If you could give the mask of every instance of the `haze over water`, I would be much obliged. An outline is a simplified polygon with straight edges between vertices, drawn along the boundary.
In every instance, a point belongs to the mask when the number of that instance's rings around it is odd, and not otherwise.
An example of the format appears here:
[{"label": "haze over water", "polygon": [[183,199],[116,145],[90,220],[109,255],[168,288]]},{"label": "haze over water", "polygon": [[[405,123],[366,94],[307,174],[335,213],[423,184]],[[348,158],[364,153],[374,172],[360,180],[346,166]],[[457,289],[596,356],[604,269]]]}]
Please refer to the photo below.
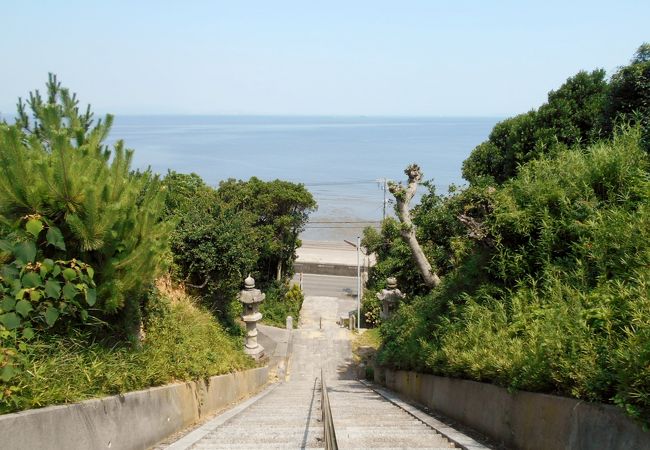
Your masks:
[{"label": "haze over water", "polygon": [[[151,167],[154,171],[163,174],[169,169],[184,173],[196,172],[209,184],[218,186],[219,181],[231,178],[246,180],[253,176],[266,180],[281,179],[305,184],[318,202],[319,210],[311,215],[311,222],[302,235],[303,239],[326,240],[354,239],[366,224],[324,223],[316,222],[351,222],[364,221],[379,222],[382,217],[383,192],[376,180],[382,178],[405,180],[403,169],[413,161],[421,165],[426,180],[433,179],[439,192],[445,192],[450,184],[463,184],[461,164],[475,146],[485,140],[498,118],[310,117],[248,116],[117,116],[109,140],[123,139],[127,147],[135,150],[133,165],[137,168]],[[387,211],[392,214],[392,206],[388,204]]]}]

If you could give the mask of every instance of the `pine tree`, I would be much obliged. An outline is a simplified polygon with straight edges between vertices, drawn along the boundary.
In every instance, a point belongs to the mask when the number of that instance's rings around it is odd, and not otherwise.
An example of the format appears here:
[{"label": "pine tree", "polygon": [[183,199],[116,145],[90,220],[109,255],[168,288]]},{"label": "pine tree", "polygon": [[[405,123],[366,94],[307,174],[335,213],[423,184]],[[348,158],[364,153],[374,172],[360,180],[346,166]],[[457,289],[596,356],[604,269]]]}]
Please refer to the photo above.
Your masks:
[{"label": "pine tree", "polygon": [[122,141],[118,141],[111,149],[103,143],[109,133],[112,122],[111,116],[95,122],[89,106],[81,115],[76,97],[58,83],[55,76],[51,75],[47,84],[47,102],[37,91],[31,94],[27,104],[32,114],[31,120],[22,101],[18,102],[18,116],[15,125],[0,124],[0,220],[4,225],[0,232],[20,229],[16,226],[24,216],[36,215],[61,230],[65,250],[41,242],[40,248],[46,256],[62,259],[78,258],[95,268],[98,291],[98,316],[131,332],[139,320],[140,304],[150,284],[158,273],[168,251],[169,224],[161,219],[164,203],[163,187],[158,177],[149,172],[131,171],[132,151],[125,149]]}]

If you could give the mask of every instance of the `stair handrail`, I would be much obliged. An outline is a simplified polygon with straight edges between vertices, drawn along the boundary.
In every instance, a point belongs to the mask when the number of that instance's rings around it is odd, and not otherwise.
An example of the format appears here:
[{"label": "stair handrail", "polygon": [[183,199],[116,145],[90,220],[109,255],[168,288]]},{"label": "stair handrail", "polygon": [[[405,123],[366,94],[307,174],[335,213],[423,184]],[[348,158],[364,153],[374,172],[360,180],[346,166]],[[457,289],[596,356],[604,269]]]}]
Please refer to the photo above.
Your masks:
[{"label": "stair handrail", "polygon": [[323,374],[323,369],[321,366],[321,400],[322,420],[324,425],[325,449],[328,450],[338,450],[338,446],[332,416],[326,384]]}]

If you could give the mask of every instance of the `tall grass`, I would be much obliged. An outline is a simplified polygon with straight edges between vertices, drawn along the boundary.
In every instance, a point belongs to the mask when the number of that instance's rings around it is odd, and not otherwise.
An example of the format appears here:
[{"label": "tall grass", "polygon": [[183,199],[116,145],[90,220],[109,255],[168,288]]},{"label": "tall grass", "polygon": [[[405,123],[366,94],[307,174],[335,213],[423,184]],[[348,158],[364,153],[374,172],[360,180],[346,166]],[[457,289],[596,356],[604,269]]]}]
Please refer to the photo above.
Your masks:
[{"label": "tall grass", "polygon": [[178,381],[193,380],[253,367],[253,361],[243,353],[240,339],[230,337],[208,311],[195,303],[193,299],[183,294],[177,295],[172,299],[163,297],[155,300],[156,310],[151,312],[149,321],[146,325],[146,336],[142,346],[138,348],[122,344],[114,346],[96,340],[91,333],[79,331],[65,336],[52,336],[44,335],[26,349],[22,357],[23,369],[19,378],[11,382],[18,390],[0,404],[0,413],[76,401],[131,391]]}]

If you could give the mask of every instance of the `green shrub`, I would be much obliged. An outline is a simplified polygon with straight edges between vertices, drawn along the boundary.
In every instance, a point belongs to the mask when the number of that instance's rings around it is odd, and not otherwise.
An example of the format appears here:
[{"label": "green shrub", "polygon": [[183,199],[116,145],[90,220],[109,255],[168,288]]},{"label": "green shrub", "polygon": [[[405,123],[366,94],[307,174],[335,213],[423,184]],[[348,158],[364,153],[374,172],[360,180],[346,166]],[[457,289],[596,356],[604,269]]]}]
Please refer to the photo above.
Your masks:
[{"label": "green shrub", "polygon": [[[554,393],[588,400],[618,404],[633,416],[645,421],[650,415],[649,337],[650,320],[650,161],[640,144],[642,136],[639,127],[622,129],[610,142],[597,143],[587,149],[563,150],[554,157],[543,156],[521,167],[517,176],[495,189],[480,191],[477,186],[435,202],[432,209],[422,208],[420,223],[441,235],[426,238],[436,244],[448,239],[451,263],[439,288],[424,296],[413,296],[402,304],[393,318],[381,324],[383,346],[378,356],[379,362],[396,367],[495,383],[509,388]],[[476,219],[477,227],[461,230],[442,226],[444,217],[460,212]]]},{"label": "green shrub", "polygon": [[245,216],[255,231],[250,236],[249,246],[254,244],[258,254],[256,270],[256,279],[259,285],[265,286],[273,281],[280,282],[292,276],[296,250],[301,244],[298,236],[304,229],[310,213],[316,210],[317,206],[311,194],[304,185],[281,180],[265,181],[253,177],[246,181],[231,179],[220,182],[217,194],[222,206]]},{"label": "green shrub", "polygon": [[[171,246],[176,279],[195,291],[212,310],[216,312],[219,318],[229,325],[233,324],[231,305],[241,287],[244,278],[256,268],[257,250],[253,237],[255,232],[246,216],[222,207],[216,197],[216,191],[208,186],[202,186],[195,191],[177,211],[174,216],[178,223],[171,236]],[[173,188],[177,185],[166,178],[165,183]]]},{"label": "green shrub", "polygon": [[131,391],[178,381],[189,381],[253,367],[255,362],[243,353],[243,341],[228,335],[207,310],[199,306],[190,298],[184,295],[176,296],[173,301],[154,293],[148,304],[150,309],[146,325],[146,337],[140,348],[122,344],[110,344],[97,339],[95,334],[79,330],[71,332],[65,336],[41,334],[26,348],[20,360],[25,368],[10,384],[0,382],[0,390],[14,389],[14,395],[0,398],[0,413],[4,413],[54,404],[73,402]]},{"label": "green shrub", "polygon": [[300,310],[304,299],[304,295],[299,286],[294,284],[289,287],[285,284],[273,283],[265,292],[266,296],[260,307],[260,311],[263,315],[262,322],[277,327],[286,327],[286,317],[290,315],[293,319],[294,328],[298,326]]},{"label": "green shrub", "polygon": [[373,291],[366,291],[364,294],[361,305],[361,314],[366,325],[366,327],[378,327],[381,323],[382,302],[378,299]]}]

